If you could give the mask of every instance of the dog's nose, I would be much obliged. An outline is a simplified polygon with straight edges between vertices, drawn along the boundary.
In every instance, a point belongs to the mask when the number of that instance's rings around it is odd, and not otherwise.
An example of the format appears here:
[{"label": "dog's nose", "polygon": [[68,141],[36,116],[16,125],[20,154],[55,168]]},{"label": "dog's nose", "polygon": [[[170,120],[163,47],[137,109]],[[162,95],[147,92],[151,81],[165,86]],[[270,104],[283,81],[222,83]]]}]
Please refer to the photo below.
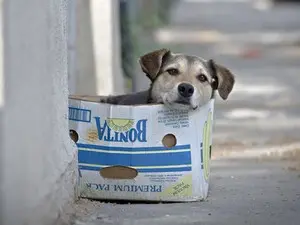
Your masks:
[{"label": "dog's nose", "polygon": [[185,83],[181,83],[178,87],[178,91],[181,96],[187,98],[192,96],[194,92],[194,88],[191,84]]}]

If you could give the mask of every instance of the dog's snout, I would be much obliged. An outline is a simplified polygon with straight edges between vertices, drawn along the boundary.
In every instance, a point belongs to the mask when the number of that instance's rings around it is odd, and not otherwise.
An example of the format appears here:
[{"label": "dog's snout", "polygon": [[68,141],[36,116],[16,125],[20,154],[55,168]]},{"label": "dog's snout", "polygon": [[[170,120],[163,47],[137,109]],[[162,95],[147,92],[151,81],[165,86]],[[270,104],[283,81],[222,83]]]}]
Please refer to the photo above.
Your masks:
[{"label": "dog's snout", "polygon": [[178,91],[181,96],[187,98],[187,97],[191,97],[192,96],[194,92],[194,88],[191,84],[185,83],[181,83],[178,87]]}]

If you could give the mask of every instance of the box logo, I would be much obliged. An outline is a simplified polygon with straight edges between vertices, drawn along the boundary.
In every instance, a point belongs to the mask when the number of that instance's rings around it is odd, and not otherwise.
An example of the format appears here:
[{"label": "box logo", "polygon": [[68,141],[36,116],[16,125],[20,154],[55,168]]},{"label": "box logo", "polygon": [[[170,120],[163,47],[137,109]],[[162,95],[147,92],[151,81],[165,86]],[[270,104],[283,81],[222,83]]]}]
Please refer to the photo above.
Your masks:
[{"label": "box logo", "polygon": [[100,117],[94,117],[96,124],[98,135],[98,137],[100,141],[114,142],[126,142],[124,143],[131,142],[147,142],[147,137],[146,133],[147,127],[147,121],[146,119],[138,120],[135,124],[135,120],[131,119],[117,118],[108,118],[102,122]]}]

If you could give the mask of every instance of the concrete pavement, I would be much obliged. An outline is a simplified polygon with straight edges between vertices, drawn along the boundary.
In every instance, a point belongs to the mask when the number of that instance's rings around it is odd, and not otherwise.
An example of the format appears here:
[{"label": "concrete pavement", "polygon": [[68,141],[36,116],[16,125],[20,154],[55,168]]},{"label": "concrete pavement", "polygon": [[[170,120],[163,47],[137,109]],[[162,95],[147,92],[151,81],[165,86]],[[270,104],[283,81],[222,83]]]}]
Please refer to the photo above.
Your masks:
[{"label": "concrete pavement", "polygon": [[211,184],[209,197],[206,202],[171,204],[121,204],[94,202],[82,199],[77,206],[77,221],[73,224],[80,225],[106,225],[110,224],[119,225],[185,225],[208,224],[218,225],[222,224],[227,225],[257,224],[266,225],[279,225],[283,224],[298,225],[300,217],[300,182],[299,173],[292,171],[287,171],[288,165],[282,162],[276,161],[266,161],[263,163],[259,161],[251,159],[243,160],[229,159],[213,160]]}]

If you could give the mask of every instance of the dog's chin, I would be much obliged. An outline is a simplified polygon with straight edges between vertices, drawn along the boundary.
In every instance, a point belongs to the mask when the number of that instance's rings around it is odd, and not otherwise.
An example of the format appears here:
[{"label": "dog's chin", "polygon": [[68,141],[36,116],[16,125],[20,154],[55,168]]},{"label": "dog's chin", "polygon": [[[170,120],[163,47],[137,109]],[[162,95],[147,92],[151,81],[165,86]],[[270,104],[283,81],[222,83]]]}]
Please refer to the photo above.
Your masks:
[{"label": "dog's chin", "polygon": [[168,108],[178,110],[189,110],[187,111],[195,110],[199,107],[197,106],[193,106],[193,105],[189,103],[176,101],[172,102],[166,101],[168,102],[164,102],[164,106],[165,104]]},{"label": "dog's chin", "polygon": [[179,98],[175,98],[175,99],[167,95],[166,95],[162,97],[162,103],[167,107],[174,110],[182,110],[189,111],[196,110],[198,107],[198,105],[195,105],[191,103],[193,102],[185,99]]}]

